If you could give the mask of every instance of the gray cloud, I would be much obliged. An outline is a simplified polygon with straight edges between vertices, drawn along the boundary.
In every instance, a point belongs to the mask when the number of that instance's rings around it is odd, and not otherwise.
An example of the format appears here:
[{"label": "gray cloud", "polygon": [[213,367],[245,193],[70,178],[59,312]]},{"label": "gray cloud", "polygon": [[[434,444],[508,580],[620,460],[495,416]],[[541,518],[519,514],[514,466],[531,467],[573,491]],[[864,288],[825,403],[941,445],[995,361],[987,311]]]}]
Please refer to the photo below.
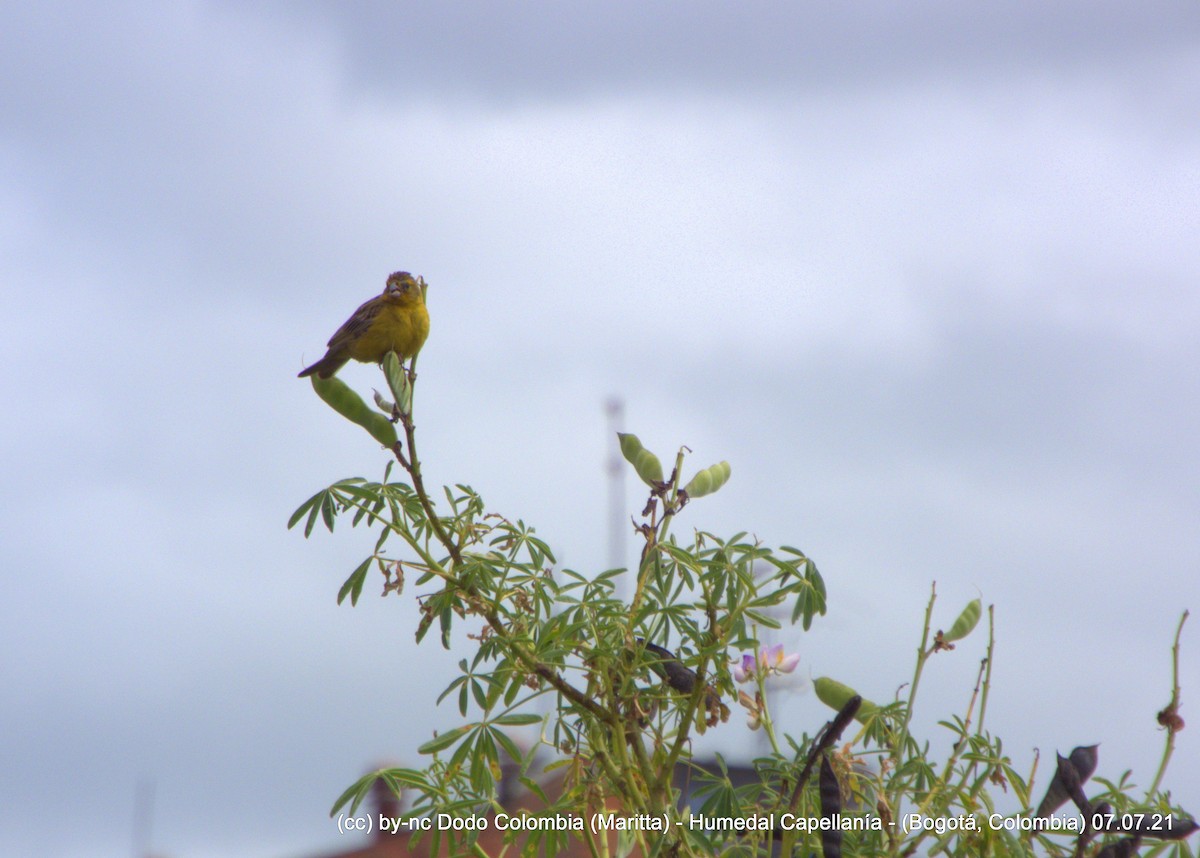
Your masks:
[{"label": "gray cloud", "polygon": [[[1110,66],[1162,52],[1191,48],[1200,29],[1200,16],[1191,4],[1172,1],[1134,7],[1117,2],[1091,3],[969,5],[933,0],[918,3],[794,4],[769,3],[559,4],[548,2],[512,5],[463,2],[436,4],[302,4],[303,18],[322,33],[336,33],[352,84],[423,98],[459,94],[501,103],[602,97],[605,92],[692,91],[785,95],[781,90],[825,91],[857,86],[890,86],[904,80],[994,77],[1014,68],[1058,75],[1078,66]],[[296,4],[276,5],[273,11],[293,23],[298,16]]]}]

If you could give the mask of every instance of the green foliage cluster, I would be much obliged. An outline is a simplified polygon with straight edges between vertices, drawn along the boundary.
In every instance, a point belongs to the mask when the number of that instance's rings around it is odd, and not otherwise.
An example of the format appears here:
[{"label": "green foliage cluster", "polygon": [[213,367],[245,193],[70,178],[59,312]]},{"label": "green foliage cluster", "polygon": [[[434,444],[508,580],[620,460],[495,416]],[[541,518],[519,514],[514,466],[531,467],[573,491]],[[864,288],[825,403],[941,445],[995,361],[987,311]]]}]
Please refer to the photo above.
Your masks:
[{"label": "green foliage cluster", "polygon": [[[816,681],[816,692],[835,714],[817,733],[786,734],[772,718],[766,691],[772,673],[759,658],[763,630],[778,628],[781,611],[806,629],[826,611],[826,585],[812,560],[797,547],[766,547],[743,532],[725,538],[696,528],[681,538],[672,527],[695,499],[717,492],[731,476],[725,461],[683,477],[686,447],[677,452],[670,474],[633,434],[620,436],[621,449],[649,490],[636,526],[643,542],[637,567],[589,575],[557,566],[552,552],[529,525],[494,513],[466,484],[444,489],[437,499],[424,484],[412,415],[413,375],[389,356],[384,373],[396,403],[375,397],[379,412],[327,381],[317,391],[327,403],[389,447],[392,457],[379,481],[344,478],[306,500],[288,522],[310,535],[319,522],[332,531],[339,516],[378,530],[373,551],[347,578],[337,597],[356,604],[372,571],[382,574],[384,594],[416,590],[418,643],[436,628],[442,647],[463,646],[459,625],[474,649],[438,699],[453,701],[464,723],[438,733],[418,749],[429,765],[372,772],[345,791],[333,809],[355,812],[378,779],[411,798],[408,817],[456,816],[465,819],[507,810],[498,801],[502,772],[515,762],[519,782],[539,800],[538,817],[586,818],[602,810],[665,824],[608,835],[532,826],[511,834],[503,849],[522,854],[556,854],[578,840],[592,853],[688,856],[825,855],[1071,856],[1131,854],[1140,844],[1147,855],[1191,856],[1189,820],[1158,788],[1178,731],[1178,687],[1162,719],[1169,738],[1157,778],[1140,799],[1126,776],[1089,798],[1082,791],[1090,772],[1061,761],[1050,784],[1092,822],[1083,833],[1029,832],[1036,770],[1018,771],[999,739],[984,729],[993,652],[992,609],[987,608],[987,643],[966,709],[939,722],[953,740],[948,757],[935,763],[928,742],[911,735],[911,721],[923,671],[972,632],[985,613],[979,599],[969,604],[945,632],[932,633],[936,592],[930,596],[913,673],[891,703],[866,702],[847,685],[825,676]],[[735,783],[723,760],[704,768],[692,756],[692,737],[729,719],[738,707],[766,734],[772,752],[752,761],[754,780]],[[475,830],[435,830],[415,834],[450,854],[486,854]],[[877,823],[848,830],[799,830],[782,824],[789,813],[794,820],[859,819]],[[769,820],[763,826],[724,831],[692,824],[692,814],[723,820]],[[1135,812],[1170,821],[1175,840],[1129,822]],[[540,725],[539,741],[519,748],[509,730]],[[749,675],[740,687],[731,669],[739,652],[748,652]],[[1022,809],[1001,814],[998,794],[1010,790]],[[973,831],[939,825],[938,821],[976,819]],[[931,823],[911,830],[902,822],[914,812]],[[987,823],[992,813],[1012,823],[997,827]],[[619,596],[622,578],[632,597]]]}]

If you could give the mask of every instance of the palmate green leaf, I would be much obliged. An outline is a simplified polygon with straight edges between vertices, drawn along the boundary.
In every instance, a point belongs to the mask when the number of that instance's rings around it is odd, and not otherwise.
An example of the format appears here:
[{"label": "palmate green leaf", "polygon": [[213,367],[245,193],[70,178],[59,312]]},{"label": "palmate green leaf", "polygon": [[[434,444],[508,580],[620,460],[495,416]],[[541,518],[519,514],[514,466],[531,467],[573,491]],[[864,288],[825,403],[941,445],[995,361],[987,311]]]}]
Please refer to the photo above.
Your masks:
[{"label": "palmate green leaf", "polygon": [[520,674],[514,671],[510,680],[504,690],[504,706],[511,706],[525,686],[525,682]]},{"label": "palmate green leaf", "polygon": [[352,498],[364,502],[372,503],[379,500],[381,486],[377,483],[370,483],[362,478],[349,478],[335,483],[332,487],[340,496]]},{"label": "palmate green leaf", "polygon": [[523,676],[519,672],[512,670],[509,662],[505,659],[488,678],[488,684],[486,699],[485,710],[490,712],[495,708],[503,696],[510,682],[510,677]]},{"label": "palmate green leaf", "polygon": [[378,506],[378,503],[360,505],[354,504],[355,512],[351,522],[351,527],[357,527],[366,516],[371,516],[368,526],[374,521],[376,513],[374,508]]},{"label": "palmate green leaf", "polygon": [[343,584],[338,593],[337,602],[340,606],[348,594],[350,597],[351,605],[355,606],[360,595],[370,566],[375,557],[371,556],[363,561],[351,574]]},{"label": "palmate green leaf", "polygon": [[432,620],[430,614],[422,614],[421,618],[418,623],[417,628],[414,634],[415,642],[419,645],[423,640],[432,624]]},{"label": "palmate green leaf", "polygon": [[334,529],[334,520],[338,512],[337,505],[332,493],[328,493],[322,499],[320,506],[321,516],[326,527],[332,533]]},{"label": "palmate green leaf", "polygon": [[540,716],[532,713],[509,713],[498,717],[491,723],[508,726],[526,726],[544,721],[544,716]]},{"label": "palmate green leaf", "polygon": [[492,695],[490,689],[495,687],[490,683],[481,682],[477,679],[472,677],[470,684],[472,695],[478,707],[485,712],[489,709],[489,699]]},{"label": "palmate green leaf", "polygon": [[365,798],[369,795],[371,788],[378,777],[378,772],[372,772],[356,781],[341,794],[335,802],[330,811],[330,817],[334,816],[341,808],[350,803],[349,814],[354,814]]},{"label": "palmate green leaf", "polygon": [[826,596],[824,582],[812,561],[807,560],[804,582],[806,586],[799,590],[793,610],[791,620],[794,624],[798,618],[803,616],[803,628],[809,631],[814,615],[826,615]]},{"label": "palmate green leaf", "polygon": [[435,702],[439,705],[456,689],[462,687],[467,681],[469,677],[465,674],[466,668],[465,660],[460,660],[459,665],[460,669],[464,671],[464,673],[454,678],[441,693]]},{"label": "palmate green leaf", "polygon": [[[585,584],[591,584],[599,589],[603,589],[611,592],[615,590],[616,584],[614,579],[625,574],[628,570],[623,567],[603,571],[590,580],[583,579]],[[567,570],[562,570],[568,574],[574,574]]]},{"label": "palmate green leaf", "polygon": [[498,744],[512,761],[521,763],[523,755],[516,743],[505,731],[498,729],[491,725],[488,729],[491,740]]},{"label": "palmate green leaf", "polygon": [[317,514],[316,509],[325,490],[322,490],[305,501],[290,517],[287,524],[287,529],[291,529],[308,513],[308,521],[304,533],[306,539],[310,534]]},{"label": "palmate green leaf", "polygon": [[419,791],[427,791],[433,788],[425,773],[417,770],[404,768],[389,768],[377,770],[365,775],[345,790],[335,802],[330,811],[331,818],[348,803],[352,803],[348,813],[353,815],[365,799],[370,795],[371,789],[377,780],[382,780],[394,793],[399,794],[402,789],[411,789]]},{"label": "palmate green leaf", "polygon": [[745,612],[748,619],[764,627],[774,629],[781,629],[782,625],[779,620],[769,615],[753,609],[749,609]]},{"label": "palmate green leaf", "polygon": [[[560,585],[560,589],[563,593],[580,588],[586,588],[592,580],[588,577],[583,575],[569,568],[564,568],[557,571],[556,574],[568,580]],[[600,577],[610,575],[612,571],[603,573]]]},{"label": "palmate green leaf", "polygon": [[768,553],[761,558],[775,567],[783,575],[779,576],[785,579],[792,577],[799,577],[802,573],[801,568],[807,561],[801,560],[782,559]]},{"label": "palmate green leaf", "polygon": [[819,572],[815,563],[810,559],[806,559],[805,564],[805,577],[818,591],[823,599],[826,595],[826,591],[823,579]]},{"label": "palmate green leaf", "polygon": [[743,599],[744,604],[749,608],[760,610],[768,610],[776,607],[791,599],[794,595],[807,586],[801,581],[788,586],[756,593],[752,598],[747,594]]},{"label": "palmate green leaf", "polygon": [[672,541],[660,543],[655,547],[666,554],[681,567],[698,575],[702,572],[703,568],[691,551],[676,544]]},{"label": "palmate green leaf", "polygon": [[363,477],[352,477],[337,481],[321,493],[321,514],[331,532],[333,528],[332,520],[342,509],[351,505],[350,499],[355,497],[357,493],[361,491],[361,486],[367,482]]},{"label": "palmate green leaf", "polygon": [[1006,762],[1001,765],[1001,769],[1008,782],[1012,787],[1015,795],[1021,803],[1022,807],[1031,807],[1031,791],[1029,786],[1024,780],[1022,776],[1019,772]]},{"label": "palmate green leaf", "polygon": [[539,538],[530,535],[527,540],[531,547],[531,551],[536,551],[534,563],[539,566],[543,565],[547,560],[552,564],[557,562],[556,558],[548,544]]},{"label": "palmate green leaf", "polygon": [[417,752],[423,755],[430,755],[446,749],[454,745],[476,728],[476,724],[468,724],[453,729],[440,735],[418,747]]},{"label": "palmate green leaf", "polygon": [[483,793],[487,791],[483,781],[478,780],[479,770],[477,766],[482,755],[487,751],[479,747],[480,736],[482,732],[477,724],[466,738],[454,751],[449,759],[448,766],[451,771],[468,771],[471,789],[478,793]]},{"label": "palmate green leaf", "polygon": [[472,748],[467,752],[468,745],[465,744],[458,749],[452,764],[469,763],[471,784],[476,793],[485,794],[490,792],[491,785],[495,782],[499,763],[499,752],[494,740],[494,734],[490,727],[485,726],[476,733]]},{"label": "palmate green leaf", "polygon": [[[335,518],[339,511],[339,502],[337,494],[339,483],[318,492],[310,498],[295,511],[290,518],[288,524],[289,529],[293,528],[307,512],[307,520],[305,525],[304,534],[306,538],[310,536],[319,515],[329,531],[333,531]],[[352,478],[348,482],[362,478]]]},{"label": "palmate green leaf", "polygon": [[491,658],[495,645],[494,639],[490,639],[486,641],[482,641],[471,660],[470,666],[473,671]]}]

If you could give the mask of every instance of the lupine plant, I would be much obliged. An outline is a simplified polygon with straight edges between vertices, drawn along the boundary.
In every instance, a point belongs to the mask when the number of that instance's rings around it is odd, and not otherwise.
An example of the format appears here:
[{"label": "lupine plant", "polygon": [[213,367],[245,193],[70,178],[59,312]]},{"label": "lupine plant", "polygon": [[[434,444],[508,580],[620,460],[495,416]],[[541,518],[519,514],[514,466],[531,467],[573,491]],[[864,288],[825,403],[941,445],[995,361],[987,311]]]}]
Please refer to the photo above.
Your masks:
[{"label": "lupine plant", "polygon": [[[1175,678],[1171,700],[1158,717],[1168,741],[1152,787],[1140,794],[1126,776],[1086,795],[1099,750],[1089,745],[1057,759],[1041,802],[1034,797],[1038,762],[1022,772],[985,724],[995,643],[990,605],[981,656],[958,650],[986,613],[980,600],[969,603],[946,630],[933,632],[937,590],[930,593],[913,670],[893,701],[868,702],[843,682],[824,676],[813,681],[816,696],[831,708],[824,724],[780,724],[771,716],[769,685],[796,668],[799,657],[760,640],[785,617],[806,629],[827,611],[826,585],[814,562],[796,546],[767,547],[743,532],[723,537],[702,529],[699,500],[720,490],[732,473],[725,461],[689,473],[686,447],[677,452],[669,469],[631,433],[618,437],[622,453],[646,487],[646,502],[634,520],[642,544],[637,567],[587,573],[558,566],[550,547],[524,522],[495,512],[465,483],[430,491],[419,459],[413,412],[415,373],[390,353],[381,366],[391,398],[375,393],[374,408],[338,378],[310,379],[319,397],[388,450],[380,479],[342,478],[305,501],[289,520],[309,537],[319,522],[331,531],[341,516],[376,532],[373,548],[343,583],[337,600],[357,604],[369,576],[379,575],[384,596],[409,596],[418,642],[462,651],[457,673],[437,699],[455,703],[453,721],[417,748],[427,765],[374,771],[344,791],[332,811],[355,813],[377,780],[410,799],[404,818],[428,854],[556,854],[569,848],[594,855],[745,856],[1098,856],[1153,855],[1193,856],[1187,838],[1197,826],[1160,788],[1179,730],[1179,624],[1174,647]],[[978,676],[964,711],[945,713],[939,724],[952,740],[947,758],[934,760],[929,739],[912,731],[922,674],[943,658],[979,657]],[[718,727],[722,730],[762,730],[771,750],[751,762],[753,780],[735,785],[723,758],[705,766],[693,756],[693,736]],[[519,782],[537,799],[488,851],[473,820],[513,811],[498,801],[502,769],[516,764]],[[999,795],[1011,791],[1020,809],[998,811]],[[538,740],[519,746],[511,732],[533,728]]]}]

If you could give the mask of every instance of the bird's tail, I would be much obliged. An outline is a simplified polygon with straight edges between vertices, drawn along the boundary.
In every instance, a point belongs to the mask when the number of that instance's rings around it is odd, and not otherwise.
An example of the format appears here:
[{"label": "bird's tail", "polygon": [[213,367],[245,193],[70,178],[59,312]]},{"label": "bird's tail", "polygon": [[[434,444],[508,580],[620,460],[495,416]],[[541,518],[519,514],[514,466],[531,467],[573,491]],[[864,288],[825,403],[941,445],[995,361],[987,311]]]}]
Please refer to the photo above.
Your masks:
[{"label": "bird's tail", "polygon": [[339,359],[330,355],[327,355],[320,360],[305,369],[297,375],[301,378],[310,376],[316,373],[321,379],[326,379],[334,375],[347,362],[348,358],[343,358]]}]

